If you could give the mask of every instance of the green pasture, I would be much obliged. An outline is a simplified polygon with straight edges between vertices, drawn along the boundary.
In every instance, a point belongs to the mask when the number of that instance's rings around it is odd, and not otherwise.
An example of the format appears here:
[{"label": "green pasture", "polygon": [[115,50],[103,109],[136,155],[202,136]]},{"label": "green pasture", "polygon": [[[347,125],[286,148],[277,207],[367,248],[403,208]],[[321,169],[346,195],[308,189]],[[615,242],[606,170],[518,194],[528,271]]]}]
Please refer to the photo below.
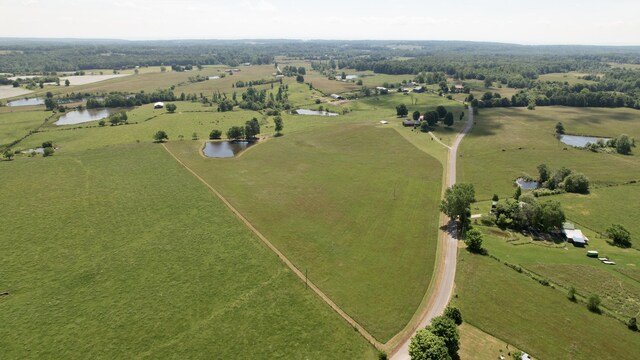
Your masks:
[{"label": "green pasture", "polygon": [[632,246],[640,250],[640,223],[638,220],[638,201],[640,201],[640,185],[635,184],[621,186],[605,187],[592,190],[589,195],[569,194],[564,194],[556,197],[563,205],[566,214],[573,222],[586,226],[600,233],[604,233],[608,227],[614,224],[621,224],[627,228],[630,232],[632,237]]},{"label": "green pasture", "polygon": [[231,214],[225,206],[157,144],[132,144],[43,158],[39,157],[0,162],[0,180],[7,191],[0,192],[0,200],[5,206],[6,213],[0,234],[0,252],[4,257],[0,271],[0,291],[10,295],[0,297],[0,346],[6,358],[255,358],[373,358],[376,352],[367,342],[302,283]]},{"label": "green pasture", "polygon": [[44,123],[47,118],[53,114],[42,110],[18,111],[9,111],[16,108],[7,107],[0,110],[0,145],[9,143],[24,136],[29,133],[29,131],[37,128]]},{"label": "green pasture", "polygon": [[565,145],[556,139],[554,135],[556,122],[562,122],[567,133],[611,137],[625,133],[640,139],[640,127],[637,126],[638,112],[630,109],[580,108],[555,107],[538,107],[532,111],[525,108],[504,108],[480,109],[480,115],[476,117],[476,125],[463,141],[459,150],[458,175],[459,181],[474,183],[476,190],[476,199],[487,200],[495,193],[502,197],[511,196],[515,190],[513,180],[522,175],[537,177],[537,165],[545,163],[554,170],[564,166],[588,176],[593,187],[599,187],[611,184],[617,184],[640,178],[640,162],[636,149],[631,156],[595,153]]},{"label": "green pasture", "polygon": [[566,82],[571,85],[578,84],[578,83],[583,84],[595,84],[595,81],[582,79],[580,77],[587,75],[589,75],[585,73],[570,72],[566,73],[552,73],[544,74],[539,76],[539,80],[544,81],[562,82],[562,83]]},{"label": "green pasture", "polygon": [[[385,342],[402,329],[413,315],[422,299],[431,279],[436,252],[438,207],[441,190],[442,166],[437,160],[414,147],[394,130],[366,124],[335,124],[289,133],[254,146],[236,159],[207,159],[200,154],[201,144],[194,142],[168,142],[168,149],[219,191],[299,268],[334,301],[380,341]],[[294,121],[315,121],[299,116]]]},{"label": "green pasture", "polygon": [[[488,227],[478,226],[485,234],[484,247],[493,255],[501,260],[524,268],[561,286],[560,292],[565,293],[571,285],[576,288],[580,296],[586,298],[591,294],[598,294],[602,300],[604,306],[618,315],[620,319],[625,320],[633,316],[640,315],[640,282],[624,274],[625,270],[635,271],[640,265],[640,257],[636,249],[622,249],[609,245],[605,240],[586,228],[580,228],[590,240],[586,248],[574,246],[565,242],[556,243],[549,241],[533,240],[529,237],[518,233],[503,231],[495,227]],[[600,257],[607,257],[617,263],[613,266],[608,266],[595,259],[586,256],[586,250],[597,250]]]},{"label": "green pasture", "polygon": [[466,322],[531,354],[536,359],[636,359],[640,335],[630,331],[620,322],[607,316],[590,313],[584,304],[574,303],[568,300],[565,291],[543,286],[537,282],[486,256],[470,254],[465,250],[461,250],[457,269],[455,305],[459,306]]}]

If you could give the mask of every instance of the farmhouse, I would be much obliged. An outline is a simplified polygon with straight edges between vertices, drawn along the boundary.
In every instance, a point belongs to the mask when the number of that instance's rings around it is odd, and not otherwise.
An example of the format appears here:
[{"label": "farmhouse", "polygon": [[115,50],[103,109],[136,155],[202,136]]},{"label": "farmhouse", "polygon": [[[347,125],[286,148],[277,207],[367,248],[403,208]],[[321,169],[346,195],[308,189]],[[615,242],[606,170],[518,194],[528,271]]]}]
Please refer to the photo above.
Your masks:
[{"label": "farmhouse", "polygon": [[419,86],[417,88],[416,86],[413,90],[413,92],[419,93],[423,93],[425,91],[423,87]]},{"label": "farmhouse", "polygon": [[460,84],[456,84],[454,87],[454,91],[458,93],[460,93],[464,92],[464,86]]},{"label": "farmhouse", "polygon": [[420,125],[420,121],[418,120],[407,119],[402,122],[403,126],[407,127],[418,126]]},{"label": "farmhouse", "polygon": [[158,102],[154,104],[154,109],[160,109],[164,108],[164,103],[162,102]]},{"label": "farmhouse", "polygon": [[337,94],[331,94],[330,97],[337,100],[342,100],[345,99],[341,96]]}]

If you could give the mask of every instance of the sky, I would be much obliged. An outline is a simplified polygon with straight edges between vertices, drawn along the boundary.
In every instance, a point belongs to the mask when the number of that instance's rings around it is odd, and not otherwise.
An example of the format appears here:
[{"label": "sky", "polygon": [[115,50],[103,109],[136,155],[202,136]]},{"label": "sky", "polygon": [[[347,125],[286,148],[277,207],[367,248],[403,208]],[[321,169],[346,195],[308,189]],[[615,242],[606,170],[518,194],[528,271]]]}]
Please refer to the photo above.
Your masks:
[{"label": "sky", "polygon": [[185,0],[181,1],[157,0],[0,0],[0,37],[79,38],[121,39],[134,40],[191,39],[306,39],[361,40],[455,40],[484,41],[529,44],[640,45],[640,0],[538,0],[534,1],[478,0],[433,1],[429,0],[339,0],[298,1],[282,0]]}]

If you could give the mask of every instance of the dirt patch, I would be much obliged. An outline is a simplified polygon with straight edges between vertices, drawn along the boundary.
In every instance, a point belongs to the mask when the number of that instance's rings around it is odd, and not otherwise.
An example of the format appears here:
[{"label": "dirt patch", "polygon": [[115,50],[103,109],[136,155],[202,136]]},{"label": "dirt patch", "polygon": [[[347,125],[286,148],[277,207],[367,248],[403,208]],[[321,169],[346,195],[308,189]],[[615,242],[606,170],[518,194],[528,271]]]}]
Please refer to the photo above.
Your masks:
[{"label": "dirt patch", "polygon": [[8,85],[4,86],[0,86],[0,99],[9,98],[23,95],[32,93],[32,91],[19,87],[14,87],[11,85]]},{"label": "dirt patch", "polygon": [[74,76],[64,77],[60,78],[60,84],[64,84],[66,80],[69,80],[70,85],[82,85],[89,84],[112,79],[126,76],[130,76],[130,74],[114,74],[110,75],[88,75]]}]

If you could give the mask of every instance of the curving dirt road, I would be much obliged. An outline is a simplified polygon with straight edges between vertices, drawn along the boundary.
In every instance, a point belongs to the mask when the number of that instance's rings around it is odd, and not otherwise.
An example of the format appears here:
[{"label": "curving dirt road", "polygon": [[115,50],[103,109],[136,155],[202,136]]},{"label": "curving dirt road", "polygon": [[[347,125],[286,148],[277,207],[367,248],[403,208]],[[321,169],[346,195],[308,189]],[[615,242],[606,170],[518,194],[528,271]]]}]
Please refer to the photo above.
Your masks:
[{"label": "curving dirt road", "polygon": [[[431,319],[443,313],[450,299],[453,292],[456,267],[457,245],[457,239],[453,236],[456,233],[455,224],[449,221],[444,215],[441,219],[441,226],[448,225],[448,232],[441,232],[442,246],[442,251],[439,255],[437,273],[432,293],[426,307],[423,311],[421,318],[409,336],[391,353],[391,360],[411,360],[408,351],[411,338],[418,329],[422,329],[430,323]],[[456,183],[456,170],[457,150],[459,145],[464,137],[471,129],[474,123],[473,109],[469,106],[468,113],[468,119],[466,124],[461,133],[457,135],[449,151],[446,182],[443,184],[448,188]]]}]

